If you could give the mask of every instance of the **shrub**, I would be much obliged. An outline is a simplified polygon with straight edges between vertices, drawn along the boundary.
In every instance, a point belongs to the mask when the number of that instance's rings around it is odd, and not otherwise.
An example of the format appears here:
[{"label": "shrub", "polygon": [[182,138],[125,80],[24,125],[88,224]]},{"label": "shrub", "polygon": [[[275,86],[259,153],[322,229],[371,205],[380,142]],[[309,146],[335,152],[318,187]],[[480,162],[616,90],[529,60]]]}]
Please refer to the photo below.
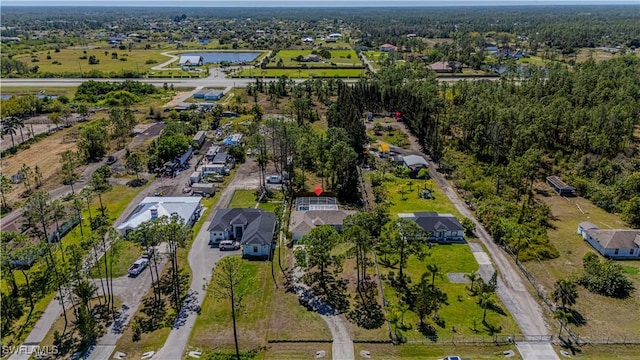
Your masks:
[{"label": "shrub", "polygon": [[610,260],[601,261],[596,254],[589,252],[583,258],[584,272],[578,282],[591,292],[605,296],[617,298],[628,298],[635,289],[632,283],[625,276],[622,266]]}]

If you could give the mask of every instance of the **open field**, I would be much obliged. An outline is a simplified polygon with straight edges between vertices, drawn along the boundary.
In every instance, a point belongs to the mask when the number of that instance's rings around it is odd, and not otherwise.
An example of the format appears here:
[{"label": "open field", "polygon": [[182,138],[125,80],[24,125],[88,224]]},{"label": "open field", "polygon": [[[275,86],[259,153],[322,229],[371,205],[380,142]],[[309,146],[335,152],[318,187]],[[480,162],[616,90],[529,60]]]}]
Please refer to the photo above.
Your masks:
[{"label": "open field", "polygon": [[374,137],[379,141],[385,142],[390,145],[396,146],[402,148],[409,148],[410,144],[408,137],[405,132],[397,128],[389,126],[387,129],[383,125],[383,130],[377,136],[372,129],[367,130],[368,135]]},{"label": "open field", "polygon": [[74,96],[76,89],[72,87],[51,87],[26,86],[22,87],[6,87],[2,88],[1,93],[4,95],[14,95],[18,96],[23,95],[37,95],[44,91],[44,95],[53,96],[65,96],[71,98]]},{"label": "open field", "polygon": [[[112,270],[114,279],[115,278],[127,275],[129,267],[142,255],[142,248],[137,244],[123,239],[116,244]],[[99,278],[104,277],[104,264],[101,262],[93,267],[90,272],[90,276],[93,278]],[[107,262],[111,262],[111,251],[107,255]]]},{"label": "open field", "polygon": [[254,359],[258,360],[262,359],[267,360],[281,360],[304,359],[313,359],[317,351],[325,351],[326,353],[325,359],[332,359],[332,343],[271,343],[267,345],[267,350],[258,354]]},{"label": "open field", "polygon": [[[621,221],[617,215],[608,213],[594,205],[589,201],[581,197],[569,198],[560,197],[554,193],[545,185],[539,183],[538,188],[548,192],[548,196],[540,195],[536,198],[549,206],[553,217],[552,228],[548,230],[549,239],[560,252],[559,258],[542,262],[532,261],[525,263],[525,267],[532,273],[541,286],[550,294],[553,290],[555,281],[560,278],[567,277],[577,277],[582,271],[582,257],[588,252],[596,252],[593,248],[576,233],[578,224],[584,221],[592,222],[602,229],[619,228],[626,228],[625,224]],[[640,277],[638,273],[640,265],[637,261],[617,261],[625,267],[625,271],[637,290],[627,299],[616,299],[590,293],[582,287],[578,285],[578,292],[579,296],[576,304],[573,308],[585,318],[586,324],[578,327],[570,325],[571,329],[581,336],[590,337],[600,340],[621,340],[625,338],[631,338],[640,339],[640,313],[636,310],[640,308],[640,299],[637,295],[640,288]]]},{"label": "open field", "polygon": [[[30,66],[39,65],[39,73],[87,73],[93,70],[97,70],[108,73],[111,72],[131,72],[135,73],[142,72],[147,72],[151,67],[168,60],[168,57],[161,55],[161,51],[157,49],[141,50],[143,49],[125,50],[121,50],[117,48],[105,47],[101,47],[87,50],[73,49],[62,49],[57,53],[53,51],[44,51],[38,52],[28,55],[19,55],[14,58],[19,60]],[[99,60],[99,64],[91,65],[87,62],[90,56],[94,56]],[[32,59],[38,59],[38,62],[33,62]],[[85,59],[79,59],[84,56],[88,57]],[[47,59],[48,54],[52,59]],[[114,53],[118,55],[114,58]],[[154,62],[149,64],[146,62]]]},{"label": "open field", "polygon": [[292,78],[358,78],[366,75],[366,71],[363,69],[334,69],[330,68],[308,69],[280,69],[271,68],[267,69],[245,69],[240,74],[234,77],[260,77],[275,78],[285,76]]}]

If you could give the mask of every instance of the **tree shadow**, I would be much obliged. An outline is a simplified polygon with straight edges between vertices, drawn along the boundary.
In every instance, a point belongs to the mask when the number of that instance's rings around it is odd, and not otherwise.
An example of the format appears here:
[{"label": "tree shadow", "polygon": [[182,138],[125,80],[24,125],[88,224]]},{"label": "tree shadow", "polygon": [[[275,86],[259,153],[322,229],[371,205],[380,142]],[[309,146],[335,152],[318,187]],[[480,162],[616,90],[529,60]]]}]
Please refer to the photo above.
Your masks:
[{"label": "tree shadow", "polygon": [[498,326],[488,323],[486,320],[482,322],[485,329],[489,335],[493,336],[493,335],[501,333],[502,329],[502,327],[500,326]]},{"label": "tree shadow", "polygon": [[433,342],[437,342],[438,338],[438,337],[436,329],[430,324],[425,322],[421,324],[420,324],[418,328],[419,332]]},{"label": "tree shadow", "polygon": [[504,310],[499,306],[495,304],[489,304],[487,308],[492,311],[503,316],[506,316],[506,314]]},{"label": "tree shadow", "polygon": [[578,327],[586,325],[587,323],[586,319],[581,315],[581,313],[574,309],[568,309],[564,311],[570,312],[571,316],[571,317],[568,321],[569,323],[574,325]]}]

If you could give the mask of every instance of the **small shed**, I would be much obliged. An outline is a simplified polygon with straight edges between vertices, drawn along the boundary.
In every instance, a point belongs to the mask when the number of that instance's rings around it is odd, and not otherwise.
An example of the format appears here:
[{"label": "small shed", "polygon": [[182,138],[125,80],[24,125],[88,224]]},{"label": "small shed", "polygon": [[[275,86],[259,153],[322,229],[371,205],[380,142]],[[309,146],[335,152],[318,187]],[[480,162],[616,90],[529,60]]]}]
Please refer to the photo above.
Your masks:
[{"label": "small shed", "polygon": [[557,176],[548,176],[546,179],[546,183],[555,191],[562,196],[575,196],[575,188],[568,185]]},{"label": "small shed", "polygon": [[210,197],[215,195],[215,186],[214,184],[206,183],[196,183],[192,184],[192,195],[199,195],[203,197]]},{"label": "small shed", "polygon": [[201,172],[197,171],[196,171],[192,173],[189,179],[190,184],[192,184],[200,182],[202,178],[202,176]]}]

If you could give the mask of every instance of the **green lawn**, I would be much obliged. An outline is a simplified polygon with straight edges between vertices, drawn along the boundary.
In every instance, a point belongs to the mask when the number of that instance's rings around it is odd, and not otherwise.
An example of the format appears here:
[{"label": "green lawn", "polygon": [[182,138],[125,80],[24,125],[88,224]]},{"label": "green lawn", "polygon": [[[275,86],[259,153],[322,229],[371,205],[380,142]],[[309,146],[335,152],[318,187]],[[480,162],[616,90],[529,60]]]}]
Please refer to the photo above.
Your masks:
[{"label": "green lawn", "polygon": [[228,207],[231,208],[254,208],[257,202],[254,190],[236,190],[232,198]]},{"label": "green lawn", "polygon": [[38,95],[43,90],[45,95],[65,96],[69,98],[73,98],[76,91],[76,87],[48,87],[28,86],[20,87],[3,87],[1,91],[3,95],[14,95],[18,96],[23,95]]},{"label": "green lawn", "polygon": [[[256,348],[265,344],[265,336],[268,329],[271,303],[273,299],[274,286],[271,277],[270,262],[254,261],[256,262],[243,261],[244,269],[248,275],[238,291],[242,294],[242,301],[237,320],[239,335],[239,342],[241,350],[248,350]],[[229,299],[221,298],[209,290],[202,305],[202,313],[197,317],[189,344],[194,347],[204,349],[233,349],[233,334]]]},{"label": "green lawn", "polygon": [[363,69],[333,69],[329,68],[319,69],[278,69],[271,68],[267,69],[245,69],[240,74],[234,77],[262,77],[275,78],[283,76],[287,76],[290,78],[335,78],[333,77],[342,78],[358,78],[366,75],[366,71]]},{"label": "green lawn", "polygon": [[[454,244],[452,245],[435,245],[428,251],[429,255],[423,260],[419,260],[416,256],[411,256],[404,271],[411,278],[413,284],[418,283],[428,264],[435,264],[440,268],[441,276],[436,276],[434,284],[448,295],[448,304],[443,306],[438,313],[440,318],[444,321],[444,327],[434,325],[440,341],[446,341],[451,342],[456,336],[469,338],[475,336],[486,338],[491,335],[482,323],[483,310],[477,303],[477,298],[471,296],[466,288],[468,284],[449,283],[447,273],[470,273],[478,270],[478,265],[467,244]],[[490,310],[487,311],[487,322],[499,329],[499,335],[519,334],[520,330],[504,305],[500,303],[499,299],[494,295],[498,305],[505,314],[501,314]],[[419,340],[424,338],[417,330],[419,320],[417,315],[409,310],[404,317],[405,322],[411,329],[400,332],[410,340]],[[385,295],[392,304],[398,304],[398,299],[394,289],[387,282],[383,282]],[[383,265],[381,260],[380,274],[387,274],[391,271],[398,273],[397,265],[390,268]],[[473,331],[474,322],[477,331]]]},{"label": "green lawn", "polygon": [[[142,248],[137,244],[127,240],[117,242],[113,265],[113,277],[115,278],[127,275],[129,267],[142,255]],[[105,277],[104,270],[104,258],[90,270],[90,277],[95,278]],[[111,262],[111,251],[107,255],[107,262]]]},{"label": "green lawn", "polygon": [[[387,202],[390,206],[389,211],[392,214],[413,212],[420,211],[431,211],[441,213],[448,213],[452,214],[460,219],[462,218],[458,211],[434,180],[424,180],[399,178],[388,173],[386,179],[383,183],[388,192]],[[431,190],[434,197],[433,199],[427,199],[419,198],[419,192],[425,186]],[[405,191],[404,195],[399,192],[400,190]]]}]

